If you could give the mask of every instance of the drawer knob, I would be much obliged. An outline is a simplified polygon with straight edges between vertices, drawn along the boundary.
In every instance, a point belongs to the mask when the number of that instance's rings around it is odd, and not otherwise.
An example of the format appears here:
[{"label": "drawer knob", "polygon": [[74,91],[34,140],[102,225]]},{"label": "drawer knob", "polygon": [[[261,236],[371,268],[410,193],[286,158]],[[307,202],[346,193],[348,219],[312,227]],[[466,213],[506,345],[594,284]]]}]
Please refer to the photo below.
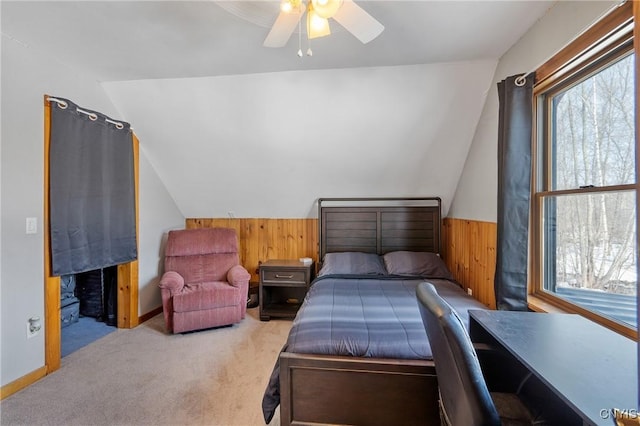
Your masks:
[{"label": "drawer knob", "polygon": [[289,275],[284,275],[276,274],[275,277],[278,278],[290,279],[293,278],[293,274]]}]

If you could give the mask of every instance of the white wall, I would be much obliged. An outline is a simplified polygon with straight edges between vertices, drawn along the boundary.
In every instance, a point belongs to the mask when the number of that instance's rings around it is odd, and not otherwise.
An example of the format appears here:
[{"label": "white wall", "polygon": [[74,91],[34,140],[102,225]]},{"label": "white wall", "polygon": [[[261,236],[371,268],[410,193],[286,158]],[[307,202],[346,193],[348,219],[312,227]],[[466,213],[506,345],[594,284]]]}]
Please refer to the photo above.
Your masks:
[{"label": "white wall", "polygon": [[232,211],[236,217],[316,217],[315,201],[320,197],[389,196],[442,196],[445,215],[454,193],[497,62],[488,60],[421,65],[287,72],[217,77],[154,80],[104,83],[107,92],[121,111],[135,123],[137,134],[146,141],[150,160],[185,217],[225,217]]},{"label": "white wall", "polygon": [[160,292],[157,286],[160,276],[163,271],[164,249],[167,233],[170,229],[183,229],[185,225],[185,219],[180,212],[149,162],[145,150],[144,143],[140,140],[140,189],[139,200],[141,208],[139,214],[139,249],[141,256],[139,263],[139,311],[141,315],[161,306],[161,299]]},{"label": "white wall", "polygon": [[[44,331],[29,339],[25,336],[27,318],[36,315],[44,318],[43,236],[42,231],[43,207],[43,115],[43,94],[69,98],[81,106],[100,111],[112,117],[128,120],[119,113],[98,83],[86,76],[77,74],[43,52],[36,52],[22,44],[3,35],[2,40],[1,174],[1,241],[0,302],[1,306],[0,321],[0,379],[3,386],[44,365]],[[148,287],[157,273],[158,257],[162,233],[169,227],[184,226],[184,220],[141,151],[140,204],[140,314],[159,305],[159,296],[152,295],[157,288]],[[38,221],[38,234],[25,235],[25,221],[26,217],[36,217]]]},{"label": "white wall", "polygon": [[497,82],[509,76],[531,71],[543,63],[599,18],[609,7],[620,2],[604,1],[560,1],[513,46],[500,60],[476,130],[448,216],[451,217],[493,222],[497,221],[497,158],[498,106]]}]

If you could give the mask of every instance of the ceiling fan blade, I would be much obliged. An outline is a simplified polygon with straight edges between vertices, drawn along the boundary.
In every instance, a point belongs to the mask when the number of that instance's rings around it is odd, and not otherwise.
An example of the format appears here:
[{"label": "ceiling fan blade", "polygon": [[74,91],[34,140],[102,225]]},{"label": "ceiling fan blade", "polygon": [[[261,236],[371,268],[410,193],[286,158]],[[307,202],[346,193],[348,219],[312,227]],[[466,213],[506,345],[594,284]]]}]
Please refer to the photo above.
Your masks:
[{"label": "ceiling fan blade", "polygon": [[384,26],[363,9],[351,0],[344,0],[343,4],[333,18],[350,32],[363,43],[368,43],[377,37],[384,30]]},{"label": "ceiling fan blade", "polygon": [[268,47],[282,47],[286,45],[291,35],[294,31],[304,12],[304,10],[299,10],[301,11],[280,12],[276,20],[269,33],[263,42],[263,46]]}]

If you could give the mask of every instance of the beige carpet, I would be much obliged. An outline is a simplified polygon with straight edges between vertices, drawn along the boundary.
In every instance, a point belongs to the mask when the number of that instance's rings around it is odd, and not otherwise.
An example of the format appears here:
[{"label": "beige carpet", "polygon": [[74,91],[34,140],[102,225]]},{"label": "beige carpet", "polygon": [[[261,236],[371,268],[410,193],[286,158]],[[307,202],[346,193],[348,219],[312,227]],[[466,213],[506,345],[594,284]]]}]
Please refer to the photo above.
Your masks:
[{"label": "beige carpet", "polygon": [[[247,310],[247,316],[242,322],[231,327],[208,330],[180,335],[165,334],[162,314],[131,330],[119,330],[63,358],[61,369],[0,402],[0,424],[6,425],[264,425],[261,408],[262,396],[275,361],[291,327],[291,322],[286,320],[259,321],[258,308]],[[276,413],[271,425],[279,425],[279,413]]]}]

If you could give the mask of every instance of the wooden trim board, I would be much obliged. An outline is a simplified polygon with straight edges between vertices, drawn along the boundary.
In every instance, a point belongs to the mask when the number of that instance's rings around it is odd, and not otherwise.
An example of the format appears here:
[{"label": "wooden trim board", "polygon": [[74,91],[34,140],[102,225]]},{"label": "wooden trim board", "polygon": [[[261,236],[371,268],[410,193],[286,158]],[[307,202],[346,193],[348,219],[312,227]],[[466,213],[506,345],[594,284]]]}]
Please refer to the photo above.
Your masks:
[{"label": "wooden trim board", "polygon": [[497,223],[450,218],[445,218],[443,222],[443,258],[457,281],[462,284],[465,289],[471,289],[472,295],[478,300],[494,310],[496,306],[494,288],[494,280],[496,264]]}]

